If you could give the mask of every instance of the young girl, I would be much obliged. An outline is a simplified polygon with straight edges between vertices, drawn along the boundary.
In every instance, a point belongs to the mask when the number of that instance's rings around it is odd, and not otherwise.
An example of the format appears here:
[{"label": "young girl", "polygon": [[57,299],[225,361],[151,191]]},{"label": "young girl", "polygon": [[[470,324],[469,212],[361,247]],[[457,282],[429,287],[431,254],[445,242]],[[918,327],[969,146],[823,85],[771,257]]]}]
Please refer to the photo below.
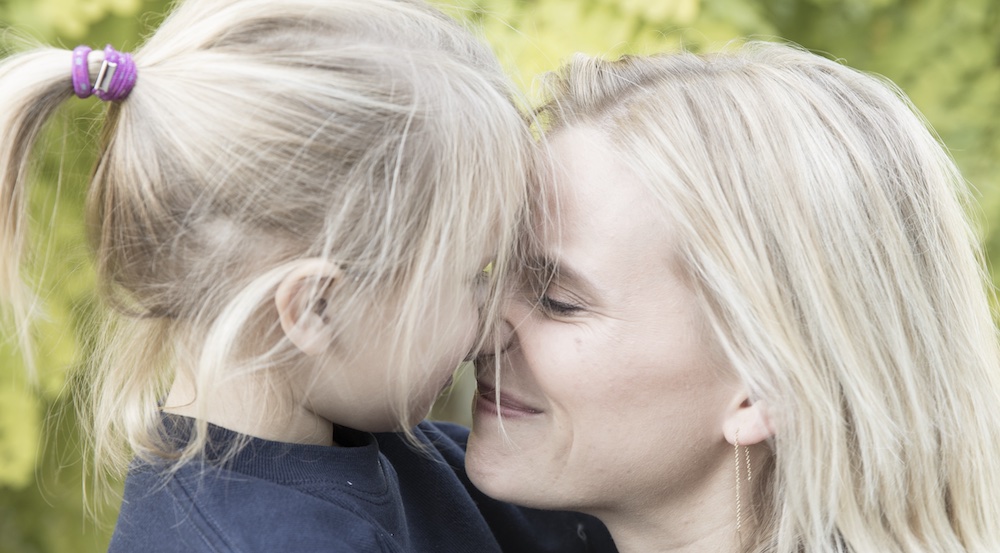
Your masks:
[{"label": "young girl", "polygon": [[45,121],[68,97],[95,94],[110,105],[87,205],[99,281],[114,313],[102,334],[92,383],[93,443],[99,469],[123,470],[134,455],[111,551],[414,551],[579,550],[611,548],[610,542],[587,543],[584,520],[574,515],[523,511],[485,498],[468,488],[462,467],[465,431],[452,426],[416,425],[493,320],[495,290],[504,278],[526,202],[525,175],[532,161],[532,140],[490,50],[446,17],[418,2],[380,0],[191,0],[180,5],[134,58],[108,47],[102,51],[42,49],[14,56],[0,65],[0,202],[0,251],[4,265],[0,285],[23,336],[29,336],[34,300],[21,283],[19,261],[29,244],[25,207],[32,148]]}]

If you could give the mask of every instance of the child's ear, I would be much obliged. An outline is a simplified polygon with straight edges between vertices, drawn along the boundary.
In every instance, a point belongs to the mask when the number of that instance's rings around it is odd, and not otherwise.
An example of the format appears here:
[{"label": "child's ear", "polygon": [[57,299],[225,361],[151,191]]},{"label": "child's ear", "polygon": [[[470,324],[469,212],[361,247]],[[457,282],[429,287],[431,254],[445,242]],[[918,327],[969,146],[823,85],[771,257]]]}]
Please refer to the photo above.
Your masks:
[{"label": "child's ear", "polygon": [[279,284],[275,293],[275,303],[283,332],[296,347],[307,355],[317,355],[325,351],[333,337],[333,332],[330,322],[330,315],[327,311],[330,297],[336,282],[342,278],[342,271],[337,265],[325,260],[312,258],[299,261]]},{"label": "child's ear", "polygon": [[724,420],[723,429],[725,439],[731,444],[735,444],[738,436],[738,445],[747,446],[758,444],[775,435],[775,429],[767,411],[767,407],[764,401],[751,401],[746,390],[741,390],[734,398]]}]

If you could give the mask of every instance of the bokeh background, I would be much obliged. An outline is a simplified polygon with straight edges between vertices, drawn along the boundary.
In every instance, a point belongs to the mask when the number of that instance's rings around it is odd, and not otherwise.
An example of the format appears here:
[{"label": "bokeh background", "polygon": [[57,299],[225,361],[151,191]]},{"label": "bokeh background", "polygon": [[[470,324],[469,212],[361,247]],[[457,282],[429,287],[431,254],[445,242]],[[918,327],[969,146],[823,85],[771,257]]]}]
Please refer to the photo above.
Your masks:
[{"label": "bokeh background", "polygon": [[[864,70],[882,74],[900,85],[939,133],[973,187],[978,203],[973,212],[992,265],[1000,256],[1000,172],[1000,0],[449,0],[437,3],[454,16],[482,30],[517,83],[533,98],[538,94],[532,79],[577,51],[608,56],[681,49],[714,50],[743,37],[790,40]],[[103,107],[94,100],[71,102],[47,134],[47,153],[60,148],[66,155],[44,153],[37,168],[39,180],[31,199],[33,213],[45,244],[28,263],[46,302],[47,319],[37,331],[40,354],[38,375],[28,379],[10,340],[0,340],[0,553],[75,552],[105,551],[116,512],[110,507],[95,518],[87,514],[78,428],[68,393],[75,369],[87,351],[86,334],[79,332],[94,311],[93,276],[83,239],[82,203]],[[5,51],[28,40],[69,48],[83,42],[98,48],[108,42],[125,51],[133,48],[158,25],[169,6],[164,0],[0,0],[0,43]],[[470,389],[467,378],[434,409],[437,417],[467,421]],[[3,338],[10,338],[12,329],[3,326]]]}]

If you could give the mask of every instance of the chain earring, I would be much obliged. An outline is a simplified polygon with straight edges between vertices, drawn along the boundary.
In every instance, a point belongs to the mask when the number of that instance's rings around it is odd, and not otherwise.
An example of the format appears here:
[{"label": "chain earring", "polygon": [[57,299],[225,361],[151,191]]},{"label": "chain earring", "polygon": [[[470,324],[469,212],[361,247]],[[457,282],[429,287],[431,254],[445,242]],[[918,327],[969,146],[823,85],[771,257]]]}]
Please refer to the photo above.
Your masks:
[{"label": "chain earring", "polygon": [[[739,429],[737,429],[734,438],[734,463],[736,483],[736,497],[737,535],[741,533],[742,520],[741,487],[741,472],[739,436]],[[748,484],[752,481],[752,471],[748,447],[743,447]]]}]

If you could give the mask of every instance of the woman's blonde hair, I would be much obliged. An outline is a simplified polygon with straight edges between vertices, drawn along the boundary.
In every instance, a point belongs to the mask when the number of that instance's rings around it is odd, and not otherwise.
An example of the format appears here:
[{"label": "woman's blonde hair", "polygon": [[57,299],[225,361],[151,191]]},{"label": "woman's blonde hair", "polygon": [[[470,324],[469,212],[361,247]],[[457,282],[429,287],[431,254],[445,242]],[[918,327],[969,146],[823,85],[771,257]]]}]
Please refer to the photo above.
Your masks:
[{"label": "woman's blonde hair", "polygon": [[731,368],[739,374],[755,401],[763,401],[777,428],[764,478],[754,475],[754,534],[741,536],[744,551],[791,552],[1000,552],[1000,420],[995,413],[1000,397],[997,342],[978,239],[962,209],[970,207],[966,185],[953,163],[906,97],[892,84],[792,46],[753,42],[710,56],[687,53],[606,61],[579,56],[550,79],[551,101],[540,111],[550,133],[575,125],[597,128],[614,143],[614,153],[637,173],[679,233],[680,257]]},{"label": "woman's blonde hair", "polygon": [[[320,257],[343,268],[352,292],[336,294],[337,329],[359,324],[393,338],[399,370],[386,385],[398,393],[400,422],[406,424],[408,392],[420,376],[418,330],[441,323],[435,305],[472,284],[484,256],[494,254],[492,283],[501,287],[526,204],[526,174],[532,163],[533,140],[497,62],[488,47],[469,31],[421,2],[382,0],[191,0],[181,3],[135,55],[139,79],[129,98],[110,106],[88,200],[89,225],[100,283],[115,312],[103,333],[92,380],[92,435],[98,467],[124,469],[132,455],[177,455],[161,438],[158,407],[177,370],[192,369],[202,392],[238,374],[261,374],[264,388],[282,385],[267,369],[298,354],[286,338],[258,344],[259,336],[276,336],[277,320],[272,314],[275,288],[297,259]],[[16,55],[0,64],[0,258],[0,290],[23,336],[29,336],[35,300],[23,282],[19,262],[27,250],[26,192],[33,146],[46,120],[72,93],[69,51],[45,48]],[[370,317],[370,308],[385,297],[399,299],[401,308]],[[497,294],[491,294],[482,310],[486,326],[495,320]],[[181,461],[195,456],[204,444],[204,422],[200,438],[178,455]],[[260,418],[274,418],[272,406],[260,405]],[[97,74],[101,56],[91,56],[91,77]],[[198,403],[212,400],[199,392]]]}]

